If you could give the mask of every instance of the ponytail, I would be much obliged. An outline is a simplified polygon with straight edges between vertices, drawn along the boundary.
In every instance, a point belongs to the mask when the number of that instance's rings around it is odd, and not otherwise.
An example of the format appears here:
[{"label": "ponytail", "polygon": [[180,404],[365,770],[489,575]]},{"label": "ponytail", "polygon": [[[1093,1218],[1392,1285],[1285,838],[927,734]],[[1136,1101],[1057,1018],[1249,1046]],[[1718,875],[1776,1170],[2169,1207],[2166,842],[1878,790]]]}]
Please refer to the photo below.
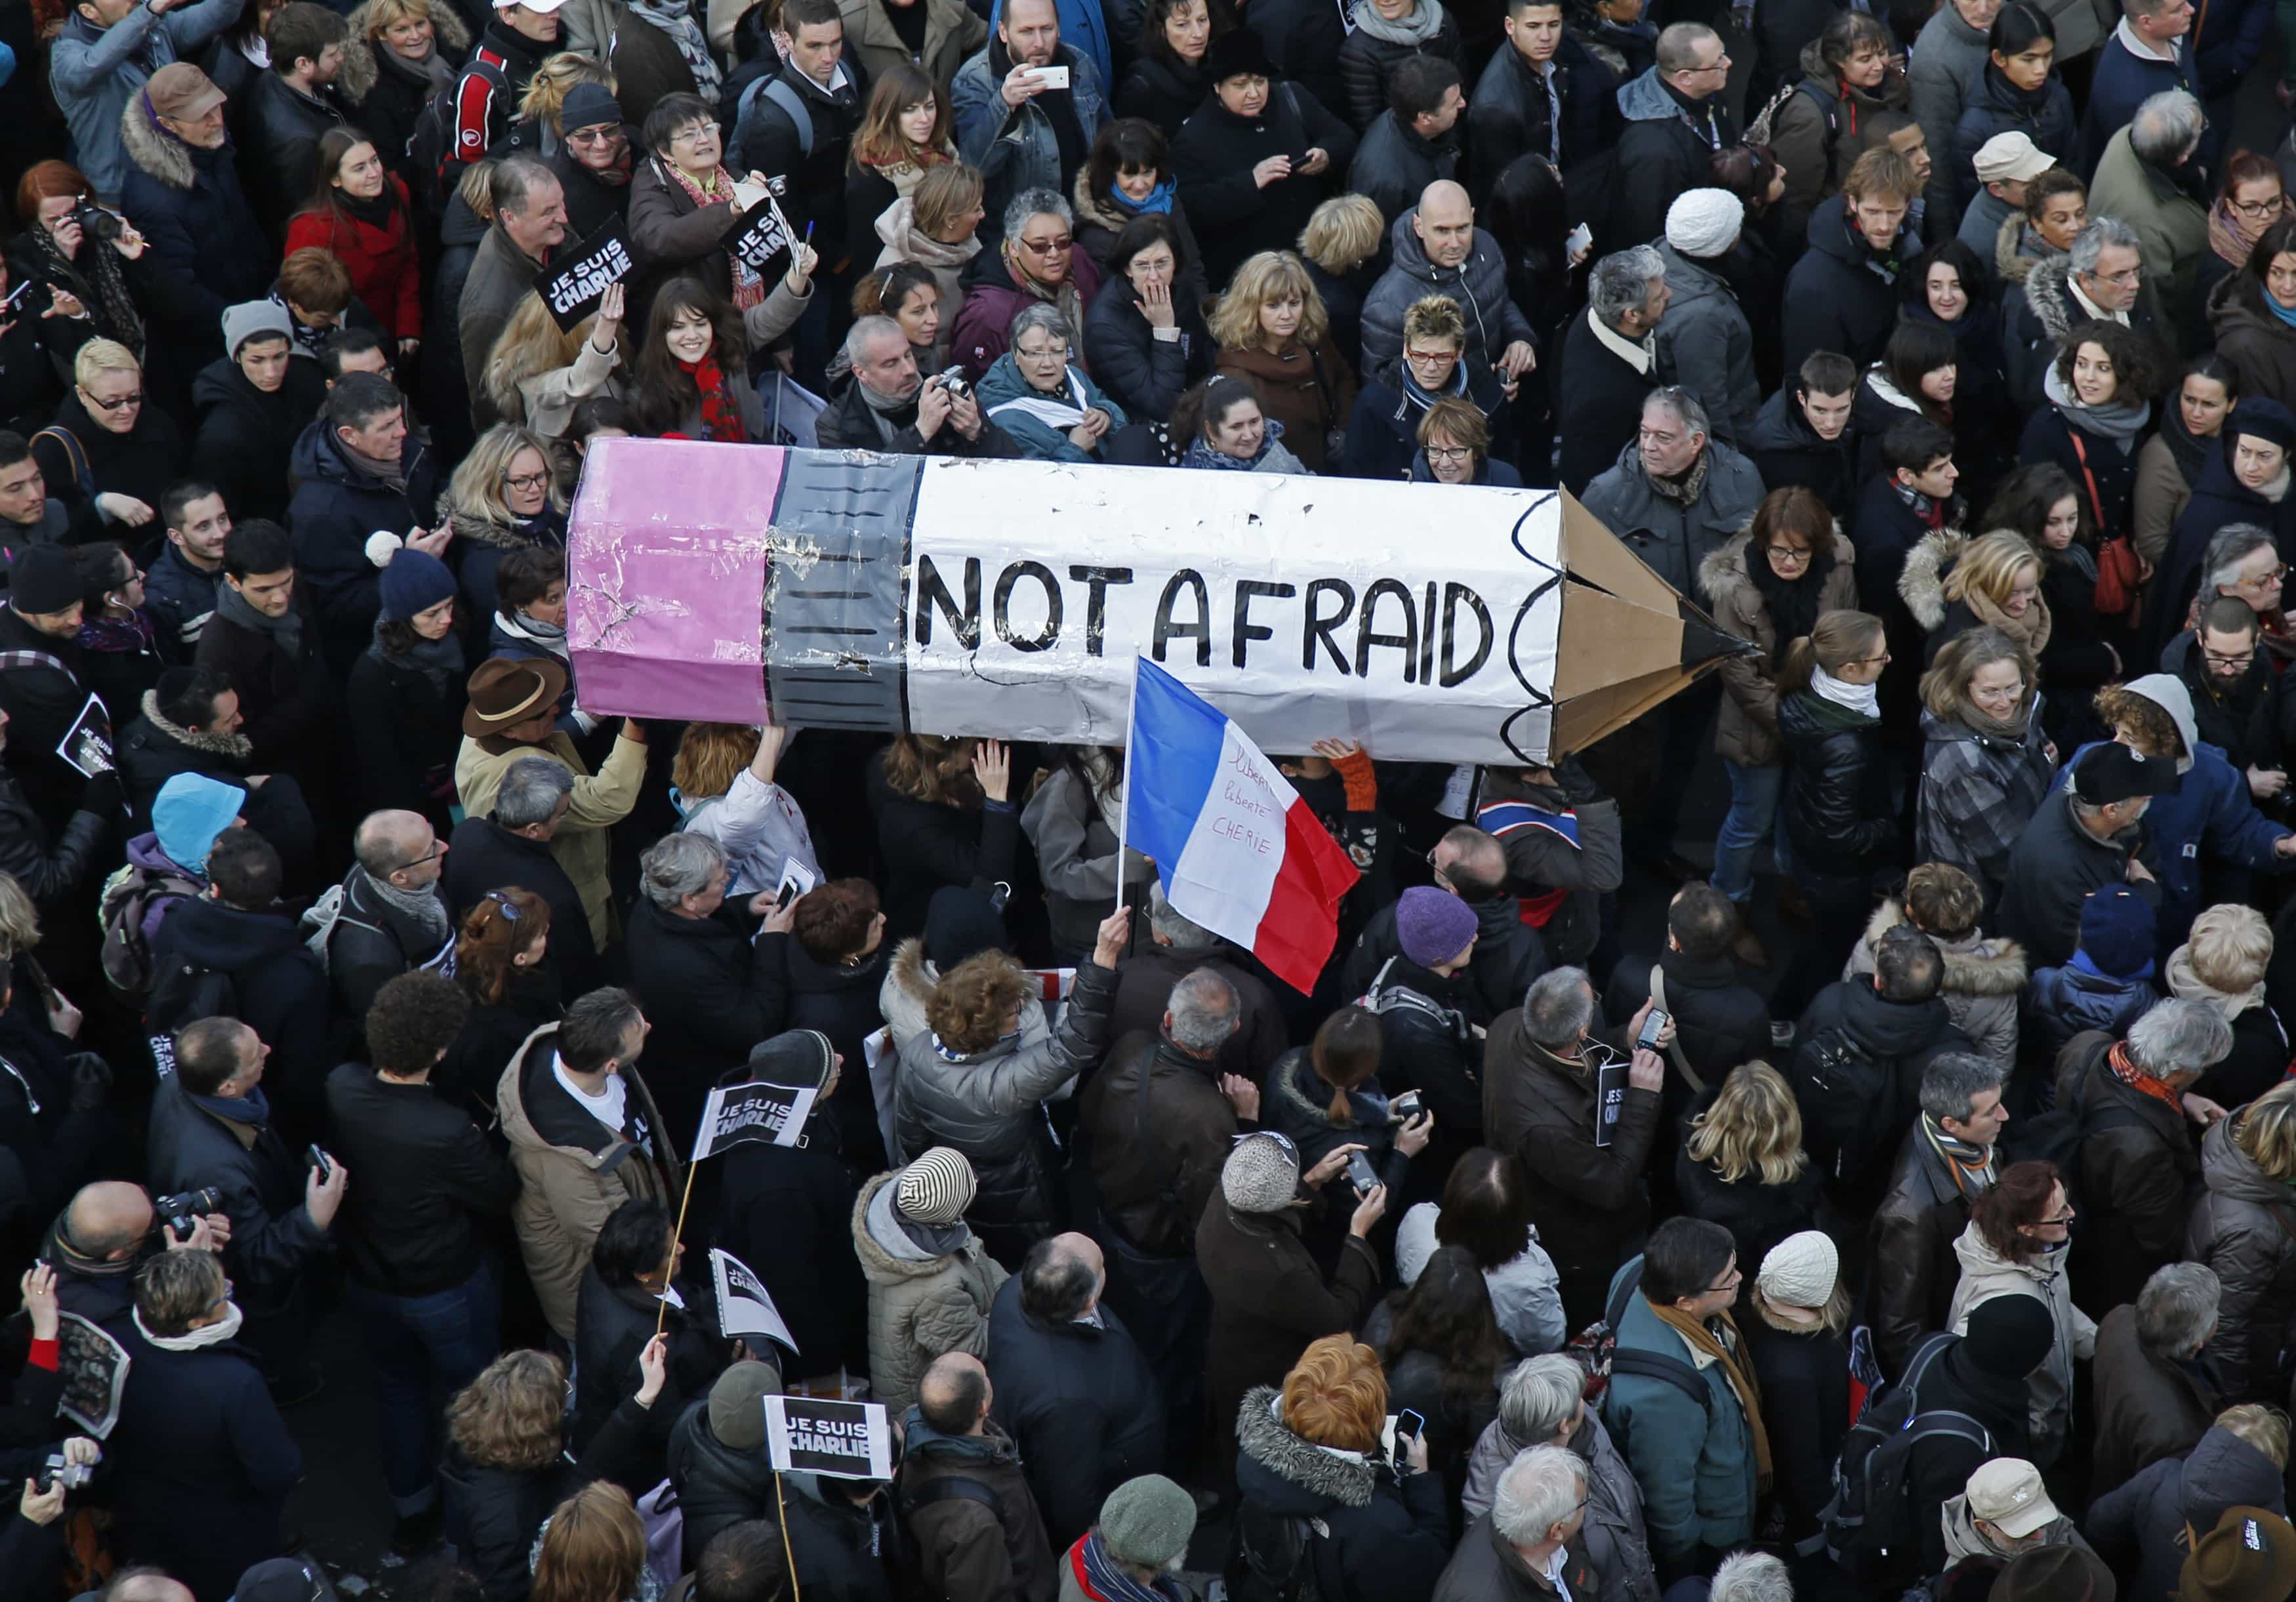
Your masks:
[{"label": "ponytail", "polygon": [[1318,1076],[1335,1089],[1325,1115],[1336,1125],[1351,1125],[1354,1121],[1347,1093],[1375,1076],[1382,1053],[1383,1031],[1378,1016],[1359,1006],[1348,1006],[1330,1015],[1316,1031],[1309,1049],[1310,1064]]},{"label": "ponytail", "polygon": [[1816,656],[1811,636],[1803,636],[1796,638],[1785,648],[1774,685],[1776,696],[1780,699],[1809,688]]},{"label": "ponytail", "polygon": [[1776,694],[1781,699],[1809,688],[1815,670],[1822,669],[1831,675],[1870,654],[1884,636],[1884,624],[1877,616],[1849,609],[1836,609],[1821,614],[1809,635],[1796,638],[1784,652],[1781,667],[1774,682]]}]

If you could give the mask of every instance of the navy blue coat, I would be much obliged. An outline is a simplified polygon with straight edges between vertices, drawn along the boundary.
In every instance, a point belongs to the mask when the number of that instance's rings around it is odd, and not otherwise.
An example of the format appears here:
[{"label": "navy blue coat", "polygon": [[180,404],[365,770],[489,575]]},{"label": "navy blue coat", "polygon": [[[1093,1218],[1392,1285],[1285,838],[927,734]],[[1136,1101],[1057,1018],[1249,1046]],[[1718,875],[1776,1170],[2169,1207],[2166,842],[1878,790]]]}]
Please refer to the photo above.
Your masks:
[{"label": "navy blue coat", "polygon": [[2200,587],[2208,547],[2220,530],[2235,522],[2259,526],[2272,533],[2284,563],[2296,549],[2296,497],[2284,496],[2277,504],[2243,486],[2231,470],[2224,440],[2207,453],[2191,498],[2175,522],[2155,579],[2147,620],[2158,648],[2163,648],[2184,627],[2189,608]]},{"label": "navy blue coat", "polygon": [[340,677],[368,645],[380,606],[380,571],[368,557],[365,546],[372,533],[383,530],[404,538],[412,529],[426,526],[437,497],[436,478],[425,448],[410,431],[400,458],[408,488],[402,492],[373,477],[348,458],[323,419],[308,424],[293,448],[290,464],[298,482],[286,515],[299,575],[308,585],[317,605],[327,658]]},{"label": "navy blue coat", "polygon": [[[2114,132],[2131,122],[2142,101],[2155,94],[2180,88],[2197,96],[2188,40],[2174,63],[2132,53],[2116,35],[2108,37],[2098,57],[2082,127],[2086,159],[2076,161],[2060,153],[2059,162],[2088,175]],[[2207,168],[2220,140],[2213,129],[2203,134],[2198,160]]]},{"label": "navy blue coat", "polygon": [[[136,160],[131,160],[122,187],[122,209],[148,242],[154,302],[146,313],[153,341],[168,348],[176,357],[176,371],[187,376],[207,361],[223,354],[220,316],[228,305],[265,299],[276,269],[276,257],[242,193],[229,144],[216,151],[190,151],[187,185],[164,181]],[[130,142],[130,158],[136,157],[141,142]],[[168,169],[181,177],[186,170],[177,164]]]},{"label": "navy blue coat", "polygon": [[1807,232],[1808,247],[1787,276],[1782,324],[1784,373],[1797,375],[1805,358],[1820,349],[1845,355],[1861,368],[1878,360],[1898,320],[1904,279],[1920,249],[1920,242],[1908,223],[1893,242],[1894,269],[1887,277],[1874,265],[1878,259],[1852,223],[1839,197],[1829,198],[1812,214]]},{"label": "navy blue coat", "polygon": [[[1367,377],[1350,417],[1340,472],[1349,477],[1395,481],[1410,478],[1418,450],[1417,430],[1426,412],[1408,398],[1399,375],[1392,369],[1375,379]],[[1464,392],[1453,390],[1446,398],[1470,399],[1482,413],[1492,435],[1488,455],[1493,461],[1512,464],[1515,455],[1513,417],[1497,378],[1487,370],[1463,361],[1466,382]]]},{"label": "navy blue coat", "polygon": [[[2037,147],[2055,156],[2059,164],[2085,175],[2088,168],[2070,94],[2054,72],[2046,82],[2037,105],[1988,62],[1979,87],[1964,109],[1956,127],[1952,152],[1932,152],[1933,161],[1950,161],[1956,193],[1964,211],[1980,191],[1973,167],[1975,154],[1990,138],[2005,132],[2027,133]],[[2108,138],[2118,123],[2106,127]],[[2102,141],[2085,148],[2100,149]]]},{"label": "navy blue coat", "polygon": [[2202,96],[2212,99],[2234,94],[2242,78],[2258,62],[2275,11],[2270,0],[2215,0],[2197,17],[2195,29],[2185,40],[2187,51],[2196,53],[2195,67]]},{"label": "navy blue coat", "polygon": [[1111,274],[1087,311],[1082,337],[1086,364],[1097,385],[1132,418],[1168,421],[1180,393],[1210,374],[1216,348],[1198,308],[1184,302],[1177,285],[1174,291],[1174,306],[1180,339],[1160,341],[1139,309],[1136,291],[1126,277]]}]

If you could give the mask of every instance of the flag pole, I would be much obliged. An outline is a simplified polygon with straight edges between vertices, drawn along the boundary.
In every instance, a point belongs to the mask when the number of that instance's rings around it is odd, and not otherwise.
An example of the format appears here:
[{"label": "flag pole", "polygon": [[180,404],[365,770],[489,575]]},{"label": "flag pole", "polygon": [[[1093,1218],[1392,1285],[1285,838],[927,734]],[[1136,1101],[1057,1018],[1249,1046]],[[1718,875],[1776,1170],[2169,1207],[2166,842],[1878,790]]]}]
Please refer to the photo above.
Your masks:
[{"label": "flag pole", "polygon": [[672,1239],[663,1262],[664,1293],[658,1300],[656,1335],[661,1335],[665,1324],[671,1273],[687,1212],[698,1162],[690,1161],[679,1211]]},{"label": "flag pole", "polygon": [[1140,657],[1136,651],[1134,673],[1128,700],[1128,713],[1124,748],[1124,782],[1119,800],[1119,833],[1116,873],[1115,912],[1122,911],[1126,903],[1124,874],[1126,867],[1126,851],[1128,836],[1129,795],[1133,781],[1133,755],[1131,748],[1136,713],[1136,701]]}]

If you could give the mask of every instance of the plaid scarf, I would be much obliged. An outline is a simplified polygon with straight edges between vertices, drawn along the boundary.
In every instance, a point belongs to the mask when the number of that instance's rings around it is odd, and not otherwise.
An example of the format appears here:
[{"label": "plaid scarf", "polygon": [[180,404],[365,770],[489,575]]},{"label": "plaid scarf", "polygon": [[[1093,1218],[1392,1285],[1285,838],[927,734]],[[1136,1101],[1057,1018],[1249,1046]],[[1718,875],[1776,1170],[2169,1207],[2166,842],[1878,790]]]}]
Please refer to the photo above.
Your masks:
[{"label": "plaid scarf", "polygon": [[[734,200],[734,177],[721,165],[711,172],[706,183],[697,182],[674,161],[659,163],[694,201],[697,209],[720,202],[732,203]],[[766,298],[764,281],[755,269],[728,252],[732,270],[734,307],[740,312],[762,304]]]},{"label": "plaid scarf", "polygon": [[2128,1041],[2114,1043],[2108,1053],[2107,1063],[2112,1071],[2124,1084],[2162,1103],[2182,1118],[2184,1112],[2179,1093],[2137,1065],[2128,1053]]},{"label": "plaid scarf", "polygon": [[693,381],[699,392],[702,437],[709,440],[732,443],[746,443],[746,430],[739,407],[713,354],[705,356],[698,362],[678,361],[678,367]]}]

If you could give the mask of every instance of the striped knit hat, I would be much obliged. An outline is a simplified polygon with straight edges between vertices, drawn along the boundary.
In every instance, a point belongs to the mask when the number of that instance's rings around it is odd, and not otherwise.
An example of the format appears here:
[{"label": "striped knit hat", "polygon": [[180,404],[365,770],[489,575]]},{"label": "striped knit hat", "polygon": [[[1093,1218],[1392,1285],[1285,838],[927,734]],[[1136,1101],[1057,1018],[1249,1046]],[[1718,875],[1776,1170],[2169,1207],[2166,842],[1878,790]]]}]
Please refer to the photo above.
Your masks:
[{"label": "striped knit hat", "polygon": [[977,1180],[967,1157],[953,1148],[939,1146],[927,1150],[900,1172],[897,1184],[896,1203],[901,1213],[917,1223],[944,1225],[957,1223],[976,1195]]}]

